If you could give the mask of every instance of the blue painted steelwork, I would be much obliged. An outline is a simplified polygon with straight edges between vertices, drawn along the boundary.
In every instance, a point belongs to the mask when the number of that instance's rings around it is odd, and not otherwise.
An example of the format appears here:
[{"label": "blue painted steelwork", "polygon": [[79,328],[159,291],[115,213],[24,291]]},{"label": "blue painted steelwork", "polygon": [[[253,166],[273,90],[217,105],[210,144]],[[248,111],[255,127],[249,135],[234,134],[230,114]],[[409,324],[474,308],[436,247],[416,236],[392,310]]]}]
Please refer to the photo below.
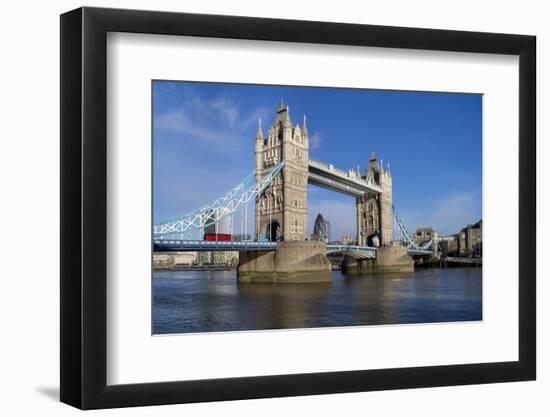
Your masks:
[{"label": "blue painted steelwork", "polygon": [[429,256],[433,255],[433,252],[431,250],[415,249],[408,249],[408,254],[411,256]]},{"label": "blue painted steelwork", "polygon": [[399,229],[403,236],[403,239],[407,246],[409,255],[414,256],[428,256],[433,254],[433,251],[431,250],[432,244],[432,240],[423,245],[418,245],[410,235],[407,230],[394,205],[392,205],[393,214]]},{"label": "blue painted steelwork", "polygon": [[345,245],[327,245],[327,254],[336,253],[340,253],[354,257],[360,259],[376,259],[377,252],[377,248],[367,246]]},{"label": "blue painted steelwork", "polygon": [[[245,179],[223,196],[212,202],[200,208],[190,212],[176,220],[155,225],[153,229],[155,251],[229,251],[252,250],[275,250],[277,242],[253,241],[228,242],[178,239],[169,239],[176,234],[183,234],[193,230],[203,231],[206,227],[216,224],[228,216],[232,216],[238,209],[242,209],[251,201],[263,193],[280,173],[285,165],[285,160],[277,165],[256,184],[254,170]],[[380,193],[379,187],[374,184],[363,179],[353,169],[347,172],[336,168],[329,164],[314,160],[309,160],[310,181],[318,185],[355,196],[360,196],[366,193]],[[429,256],[433,254],[431,240],[423,245],[418,245],[408,232],[395,207],[392,206],[393,215],[399,229],[403,236],[403,240],[410,256]],[[361,258],[376,258],[376,248],[364,246],[344,245],[327,245],[327,253],[342,253]]]},{"label": "blue painted steelwork", "polygon": [[285,164],[283,160],[258,182],[255,181],[255,171],[248,175],[244,180],[223,196],[211,203],[189,213],[176,220],[159,224],[153,227],[153,233],[155,238],[159,238],[175,234],[182,234],[194,230],[203,230],[208,226],[216,224],[221,220],[235,213],[238,209],[242,207],[262,193],[273,182],[275,178],[281,171]]},{"label": "blue painted steelwork", "polygon": [[[285,164],[284,160],[273,168],[271,172],[265,176],[256,184],[255,177],[255,171],[252,172],[226,194],[219,198],[174,220],[154,225],[153,232],[155,238],[163,237],[167,238],[197,230],[201,231],[210,226],[231,215],[262,193],[272,184],[275,178],[281,171]],[[352,170],[346,171],[336,168],[331,164],[309,159],[309,182],[326,188],[354,196],[362,196],[368,193],[380,194],[380,187],[373,183],[361,178],[359,174]]]},{"label": "blue painted steelwork", "polygon": [[[277,242],[238,241],[217,241],[195,240],[176,240],[158,239],[154,241],[154,252],[174,252],[197,251],[271,251],[276,250]],[[336,253],[343,253],[357,258],[366,259],[376,259],[377,249],[373,247],[350,245],[329,245],[326,246],[327,250],[327,254]],[[417,249],[408,249],[409,255],[430,255],[432,252],[428,250]]]},{"label": "blue painted steelwork", "polygon": [[[245,241],[240,242],[234,241],[216,241],[194,240],[176,240],[156,239],[154,242],[154,252],[174,252],[197,251],[271,251],[275,250],[277,246],[277,242],[267,242]],[[376,248],[350,245],[327,245],[327,254],[339,252],[360,258],[368,258],[372,259],[376,258]]]},{"label": "blue painted steelwork", "polygon": [[217,241],[195,240],[174,240],[156,239],[154,242],[154,251],[158,252],[189,251],[268,251],[275,250],[277,243],[275,242],[238,241]]}]

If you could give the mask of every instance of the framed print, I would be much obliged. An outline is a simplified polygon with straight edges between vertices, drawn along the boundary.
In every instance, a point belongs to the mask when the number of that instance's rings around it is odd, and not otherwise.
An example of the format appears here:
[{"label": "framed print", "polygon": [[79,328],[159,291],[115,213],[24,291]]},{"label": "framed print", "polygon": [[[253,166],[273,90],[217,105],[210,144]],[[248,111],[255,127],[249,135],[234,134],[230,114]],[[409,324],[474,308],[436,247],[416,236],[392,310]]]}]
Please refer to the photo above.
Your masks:
[{"label": "framed print", "polygon": [[531,380],[536,377],[535,256],[536,239],[535,184],[535,38],[531,36],[82,7],[61,17],[61,401],[85,409]]}]

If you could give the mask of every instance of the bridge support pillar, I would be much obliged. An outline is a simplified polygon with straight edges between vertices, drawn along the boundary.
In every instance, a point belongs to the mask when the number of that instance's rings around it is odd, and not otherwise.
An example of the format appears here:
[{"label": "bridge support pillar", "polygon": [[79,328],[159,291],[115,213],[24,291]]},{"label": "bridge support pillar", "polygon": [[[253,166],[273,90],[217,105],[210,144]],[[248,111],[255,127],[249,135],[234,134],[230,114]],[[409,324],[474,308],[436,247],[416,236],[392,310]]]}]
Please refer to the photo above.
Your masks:
[{"label": "bridge support pillar", "polygon": [[375,272],[376,259],[358,259],[348,255],[345,255],[342,265],[342,272],[346,274],[369,274]]},{"label": "bridge support pillar", "polygon": [[414,260],[407,254],[407,248],[400,246],[390,246],[386,247],[381,247],[377,249],[377,257],[375,260],[371,259],[359,260],[346,255],[343,263],[343,271],[347,273],[401,273],[414,272]]},{"label": "bridge support pillar", "polygon": [[330,262],[326,256],[326,246],[324,242],[310,241],[294,241],[290,242],[279,242],[275,252],[244,251],[239,253],[239,263],[237,271],[237,278],[240,283],[294,283],[317,282],[330,282],[332,278],[332,270]]}]

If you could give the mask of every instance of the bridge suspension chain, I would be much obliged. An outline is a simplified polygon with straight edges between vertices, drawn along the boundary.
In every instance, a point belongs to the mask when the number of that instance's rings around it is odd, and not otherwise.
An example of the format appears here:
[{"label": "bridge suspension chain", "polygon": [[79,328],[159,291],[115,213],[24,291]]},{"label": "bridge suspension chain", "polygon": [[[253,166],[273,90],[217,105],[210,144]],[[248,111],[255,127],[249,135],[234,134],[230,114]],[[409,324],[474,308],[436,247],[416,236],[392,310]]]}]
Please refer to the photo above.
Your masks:
[{"label": "bridge suspension chain", "polygon": [[403,237],[404,242],[405,242],[408,249],[415,251],[430,251],[432,244],[432,240],[431,240],[423,245],[418,245],[409,233],[397,211],[395,207],[392,204],[392,210],[398,229]]},{"label": "bridge suspension chain", "polygon": [[182,234],[195,230],[204,230],[207,226],[215,225],[223,219],[234,214],[239,209],[247,205],[251,200],[256,198],[264,192],[266,188],[270,186],[274,180],[280,173],[286,161],[282,161],[258,182],[255,181],[255,170],[251,173],[237,185],[224,195],[210,203],[198,209],[194,210],[175,220],[158,224],[153,226],[153,234],[156,239],[161,238],[167,235]]}]

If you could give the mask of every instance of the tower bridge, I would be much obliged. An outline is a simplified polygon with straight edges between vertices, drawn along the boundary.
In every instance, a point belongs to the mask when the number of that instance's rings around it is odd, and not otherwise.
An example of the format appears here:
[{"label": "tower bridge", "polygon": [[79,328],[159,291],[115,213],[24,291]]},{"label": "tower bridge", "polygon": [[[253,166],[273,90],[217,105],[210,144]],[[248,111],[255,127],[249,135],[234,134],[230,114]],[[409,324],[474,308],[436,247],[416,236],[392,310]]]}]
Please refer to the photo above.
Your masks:
[{"label": "tower bridge", "polygon": [[[246,252],[265,252],[276,251],[280,242],[305,242],[307,238],[308,204],[308,185],[314,185],[355,198],[357,240],[355,245],[325,245],[325,253],[341,252],[357,259],[371,259],[381,257],[377,247],[384,248],[392,245],[394,219],[406,250],[412,256],[428,256],[432,254],[429,244],[419,247],[411,237],[393,205],[392,192],[392,176],[389,165],[383,166],[373,153],[363,174],[357,169],[344,170],[329,163],[309,158],[309,134],[305,115],[302,125],[292,123],[288,106],[281,102],[274,120],[265,135],[260,120],[255,139],[255,170],[242,181],[221,197],[174,220],[153,225],[154,251],[192,250],[205,251],[227,250]],[[202,239],[206,230],[214,230],[216,234],[219,223],[240,213],[243,218],[244,232],[254,221],[254,238],[247,242],[206,242]],[[249,221],[247,217],[249,203],[254,205],[254,216]],[[188,237],[195,231],[195,239]]]}]

